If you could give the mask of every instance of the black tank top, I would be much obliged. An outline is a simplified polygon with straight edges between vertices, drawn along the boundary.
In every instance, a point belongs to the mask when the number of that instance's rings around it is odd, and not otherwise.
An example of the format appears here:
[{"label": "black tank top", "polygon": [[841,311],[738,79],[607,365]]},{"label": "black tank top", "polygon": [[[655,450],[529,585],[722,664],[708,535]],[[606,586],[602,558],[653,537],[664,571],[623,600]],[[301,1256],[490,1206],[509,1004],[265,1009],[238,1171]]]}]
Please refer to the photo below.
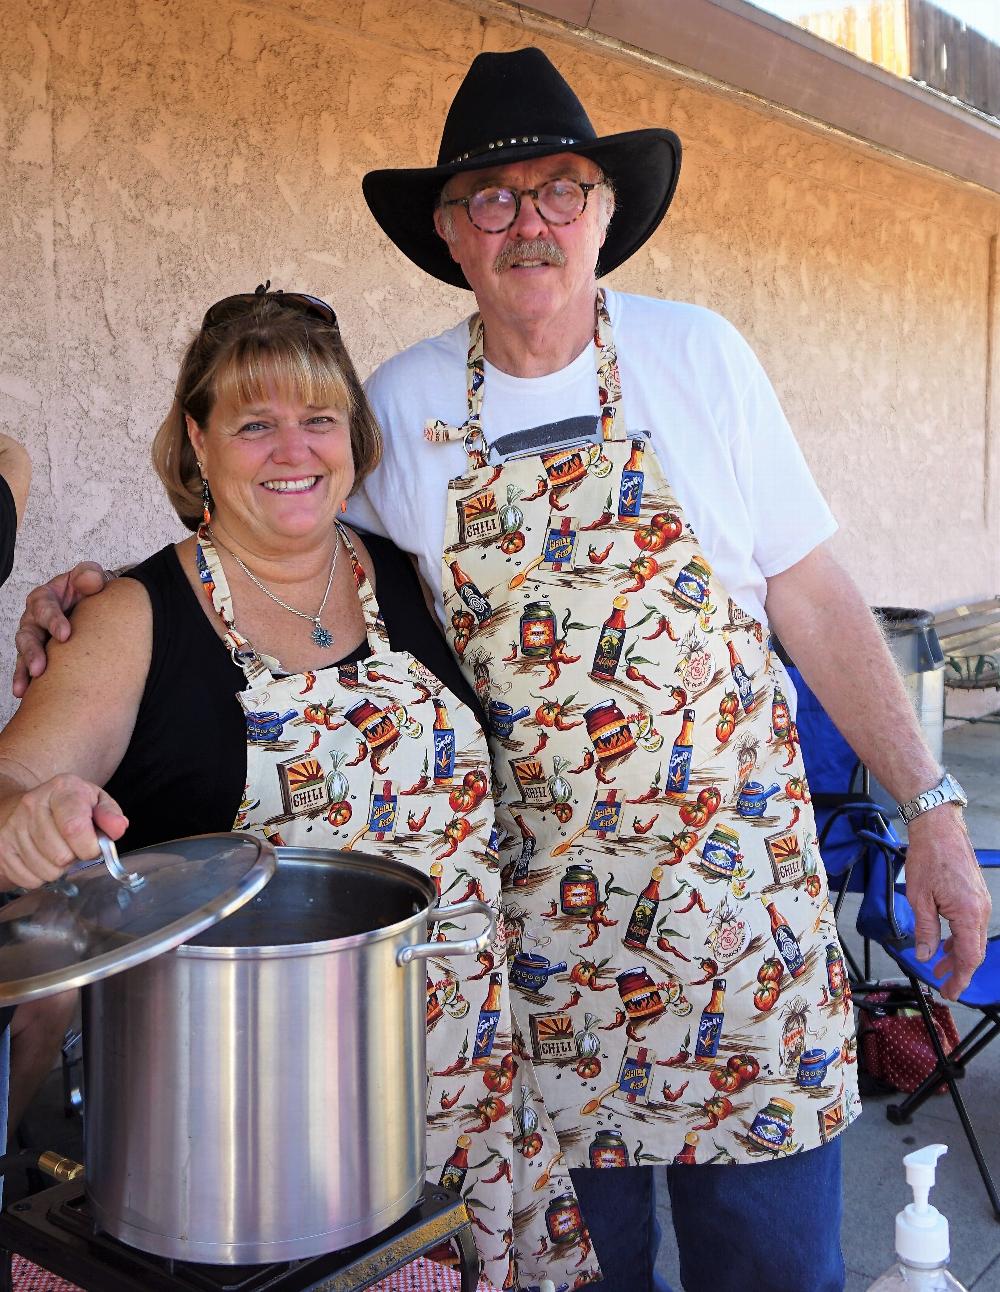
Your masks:
[{"label": "black tank top", "polygon": [[[247,689],[246,677],[214,630],[182,568],[173,546],[167,546],[128,573],[146,587],[152,606],[152,653],[150,667],[130,743],[106,790],[119,804],[131,824],[118,846],[124,850],[188,835],[230,830],[240,806],[246,779],[246,731],[243,711],[235,693]],[[459,669],[427,607],[411,561],[386,539],[363,534],[374,568],[377,595],[392,647],[412,654],[474,711],[482,724],[483,714],[475,696]],[[335,663],[347,663],[369,653],[363,643],[359,650]],[[316,695],[323,695],[322,672],[317,674]]]}]

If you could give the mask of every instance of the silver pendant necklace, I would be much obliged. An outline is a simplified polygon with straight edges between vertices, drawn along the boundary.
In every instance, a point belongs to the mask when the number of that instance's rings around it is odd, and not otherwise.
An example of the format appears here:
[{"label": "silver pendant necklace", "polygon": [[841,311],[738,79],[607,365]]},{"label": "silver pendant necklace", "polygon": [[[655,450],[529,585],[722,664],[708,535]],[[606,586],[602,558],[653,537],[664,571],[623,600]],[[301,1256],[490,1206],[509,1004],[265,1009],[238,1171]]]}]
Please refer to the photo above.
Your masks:
[{"label": "silver pendant necklace", "polygon": [[227,551],[251,582],[270,599],[290,613],[313,624],[310,639],[319,648],[328,649],[334,645],[334,635],[320,622],[331,590],[341,546],[339,527],[335,525],[336,544],[327,585],[321,602],[315,614],[311,615],[288,604],[265,586],[236,553],[217,540],[210,526],[207,531],[213,543]]}]

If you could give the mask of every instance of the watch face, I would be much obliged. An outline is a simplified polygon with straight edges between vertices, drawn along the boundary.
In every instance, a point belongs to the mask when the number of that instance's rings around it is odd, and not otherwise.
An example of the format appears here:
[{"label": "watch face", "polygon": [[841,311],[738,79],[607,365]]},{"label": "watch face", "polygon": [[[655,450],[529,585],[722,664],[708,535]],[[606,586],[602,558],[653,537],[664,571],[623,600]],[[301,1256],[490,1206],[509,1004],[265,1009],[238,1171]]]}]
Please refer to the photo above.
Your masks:
[{"label": "watch face", "polygon": [[941,788],[948,798],[948,801],[953,801],[964,807],[968,805],[968,798],[958,781],[948,773],[944,778],[941,784]]}]

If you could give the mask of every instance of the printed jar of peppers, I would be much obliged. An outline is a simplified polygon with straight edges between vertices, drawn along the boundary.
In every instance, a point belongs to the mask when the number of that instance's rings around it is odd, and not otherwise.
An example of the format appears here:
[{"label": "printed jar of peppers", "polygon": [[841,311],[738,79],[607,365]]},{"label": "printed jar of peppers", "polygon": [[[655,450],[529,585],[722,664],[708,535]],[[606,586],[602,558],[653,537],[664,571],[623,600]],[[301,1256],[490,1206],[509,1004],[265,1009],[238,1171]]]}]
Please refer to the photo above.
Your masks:
[{"label": "printed jar of peppers", "polygon": [[589,1146],[588,1153],[590,1166],[595,1169],[622,1168],[629,1166],[629,1159],[627,1147],[620,1132],[612,1130],[602,1130],[596,1133]]},{"label": "printed jar of peppers", "polygon": [[520,617],[519,626],[520,643],[522,655],[528,658],[545,658],[549,656],[556,640],[556,617],[551,605],[546,599],[527,603]]},{"label": "printed jar of peppers", "polygon": [[581,1235],[583,1224],[581,1213],[576,1198],[571,1194],[563,1194],[553,1199],[546,1208],[545,1221],[550,1240],[555,1245],[563,1246],[575,1243]]},{"label": "printed jar of peppers", "polygon": [[565,915],[590,917],[598,905],[600,900],[596,875],[590,866],[582,863],[568,866],[560,882],[560,908]]}]

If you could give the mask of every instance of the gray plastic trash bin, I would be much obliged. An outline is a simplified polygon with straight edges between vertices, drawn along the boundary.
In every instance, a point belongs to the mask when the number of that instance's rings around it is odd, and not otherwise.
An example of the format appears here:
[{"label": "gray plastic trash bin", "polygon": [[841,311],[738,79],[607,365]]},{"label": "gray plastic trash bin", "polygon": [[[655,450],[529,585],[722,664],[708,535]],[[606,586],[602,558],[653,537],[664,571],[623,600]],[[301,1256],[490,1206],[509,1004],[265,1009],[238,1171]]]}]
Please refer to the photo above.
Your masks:
[{"label": "gray plastic trash bin", "polygon": [[885,634],[887,642],[902,675],[926,740],[939,765],[942,761],[944,691],[944,656],[934,628],[932,613],[921,609],[898,607],[874,607],[874,612]]}]

